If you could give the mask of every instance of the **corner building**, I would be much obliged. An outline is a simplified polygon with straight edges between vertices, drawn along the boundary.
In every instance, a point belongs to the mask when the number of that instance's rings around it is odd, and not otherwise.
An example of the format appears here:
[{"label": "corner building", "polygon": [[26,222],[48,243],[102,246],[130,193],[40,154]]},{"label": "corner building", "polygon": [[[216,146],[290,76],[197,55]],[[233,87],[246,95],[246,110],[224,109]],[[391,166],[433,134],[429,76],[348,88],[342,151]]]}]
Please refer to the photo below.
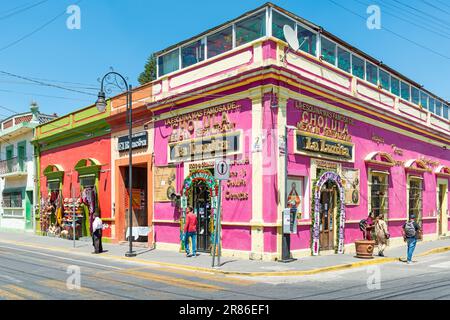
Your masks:
[{"label": "corner building", "polygon": [[[154,141],[152,230],[156,247],[180,251],[180,231],[184,213],[170,201],[169,194],[176,193],[186,197],[189,206],[193,206],[199,221],[197,241],[199,251],[210,252],[214,227],[212,219],[218,187],[214,178],[214,159],[227,157],[231,162],[231,179],[223,184],[221,234],[223,255],[266,260],[280,259],[282,243],[282,213],[286,198],[298,206],[298,232],[291,235],[291,253],[296,257],[354,250],[354,241],[360,239],[359,221],[371,213],[384,215],[391,234],[391,245],[401,245],[401,227],[411,213],[415,213],[424,231],[424,241],[433,240],[448,234],[449,217],[450,139],[449,102],[422,88],[418,84],[317,26],[275,5],[269,3],[232,21],[157,53],[158,61],[158,77],[151,85],[151,95],[137,102],[147,106]],[[283,25],[290,25],[297,34],[301,47],[297,52],[289,49],[283,35]]]}]

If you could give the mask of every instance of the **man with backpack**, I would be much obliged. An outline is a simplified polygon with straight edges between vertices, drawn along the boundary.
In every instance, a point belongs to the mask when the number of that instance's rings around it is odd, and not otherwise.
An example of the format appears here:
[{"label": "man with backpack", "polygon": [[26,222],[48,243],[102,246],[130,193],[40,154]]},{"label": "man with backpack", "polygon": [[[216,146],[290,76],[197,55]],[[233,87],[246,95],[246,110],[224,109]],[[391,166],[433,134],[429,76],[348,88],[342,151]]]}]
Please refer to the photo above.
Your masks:
[{"label": "man with backpack", "polygon": [[420,230],[420,226],[415,222],[415,216],[413,213],[409,218],[408,222],[406,222],[403,226],[402,234],[405,242],[407,243],[407,263],[410,264],[412,263],[412,258],[416,245],[417,241],[417,237]]}]

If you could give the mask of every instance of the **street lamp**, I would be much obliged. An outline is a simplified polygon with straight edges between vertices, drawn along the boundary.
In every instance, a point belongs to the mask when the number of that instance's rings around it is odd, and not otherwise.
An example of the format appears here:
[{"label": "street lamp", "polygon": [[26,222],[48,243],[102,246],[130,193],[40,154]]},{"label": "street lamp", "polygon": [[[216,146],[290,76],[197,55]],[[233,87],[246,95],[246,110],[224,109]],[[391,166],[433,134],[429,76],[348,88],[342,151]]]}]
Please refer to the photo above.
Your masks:
[{"label": "street lamp", "polygon": [[111,92],[111,87],[116,87],[123,91],[126,91],[127,103],[126,101],[129,135],[128,139],[129,155],[129,181],[128,179],[129,205],[129,251],[125,253],[125,257],[135,257],[136,253],[133,251],[132,236],[132,223],[133,225],[132,216],[132,86],[128,84],[125,78],[117,72],[111,71],[104,76],[101,81],[101,87],[96,104],[97,110],[102,113],[105,112],[107,104],[105,90],[105,86],[107,92]]},{"label": "street lamp", "polygon": [[[284,184],[285,188],[284,207],[285,209],[288,208],[288,157],[289,153],[288,142],[288,130],[297,130],[297,128],[293,126],[285,125],[285,163],[285,167]],[[282,231],[283,232],[282,237],[282,259],[279,261],[285,263],[295,261],[296,259],[291,258],[290,247],[290,234],[284,234],[284,227]],[[284,223],[284,217],[282,217],[283,225]]]}]

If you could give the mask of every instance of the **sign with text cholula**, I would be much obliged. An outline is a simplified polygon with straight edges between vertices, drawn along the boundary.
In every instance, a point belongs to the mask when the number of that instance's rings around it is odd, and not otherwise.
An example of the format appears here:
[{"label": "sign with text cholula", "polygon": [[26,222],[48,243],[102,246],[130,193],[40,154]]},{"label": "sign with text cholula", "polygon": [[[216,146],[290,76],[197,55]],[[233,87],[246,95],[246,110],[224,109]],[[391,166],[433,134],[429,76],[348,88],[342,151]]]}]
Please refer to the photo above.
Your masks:
[{"label": "sign with text cholula", "polygon": [[298,131],[295,136],[295,152],[315,157],[350,162],[354,162],[354,146],[351,135],[349,133],[349,126],[353,125],[353,119],[347,117],[336,113],[313,106],[303,102],[295,101],[295,108],[301,112],[300,120],[297,124]]}]

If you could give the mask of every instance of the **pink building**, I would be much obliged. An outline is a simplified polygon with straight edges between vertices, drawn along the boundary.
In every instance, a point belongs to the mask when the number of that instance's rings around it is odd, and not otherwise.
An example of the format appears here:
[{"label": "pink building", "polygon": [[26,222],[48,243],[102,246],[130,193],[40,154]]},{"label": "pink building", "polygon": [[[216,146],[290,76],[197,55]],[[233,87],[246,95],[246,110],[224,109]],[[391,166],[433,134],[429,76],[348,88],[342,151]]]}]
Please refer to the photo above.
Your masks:
[{"label": "pink building", "polygon": [[[183,223],[183,211],[169,196],[177,193],[196,212],[199,222],[197,240],[199,251],[210,252],[213,239],[213,221],[218,185],[214,178],[214,160],[225,158],[231,161],[231,179],[223,183],[222,198],[221,241],[223,255],[272,260],[281,258],[283,231],[283,208],[295,206],[297,227],[289,237],[292,256],[298,257],[330,251],[338,253],[354,250],[353,242],[362,238],[358,223],[371,212],[375,215],[384,214],[392,237],[391,245],[402,245],[401,228],[411,213],[416,215],[424,230],[424,241],[433,240],[448,233],[449,216],[450,140],[449,103],[422,88],[415,82],[311,23],[269,3],[236,19],[158,53],[158,79],[152,83],[151,103],[147,104],[152,116],[154,150],[154,208],[153,227],[156,247],[180,250],[180,229]],[[289,49],[283,35],[284,25],[288,25],[298,34],[300,49],[296,52]]]}]

